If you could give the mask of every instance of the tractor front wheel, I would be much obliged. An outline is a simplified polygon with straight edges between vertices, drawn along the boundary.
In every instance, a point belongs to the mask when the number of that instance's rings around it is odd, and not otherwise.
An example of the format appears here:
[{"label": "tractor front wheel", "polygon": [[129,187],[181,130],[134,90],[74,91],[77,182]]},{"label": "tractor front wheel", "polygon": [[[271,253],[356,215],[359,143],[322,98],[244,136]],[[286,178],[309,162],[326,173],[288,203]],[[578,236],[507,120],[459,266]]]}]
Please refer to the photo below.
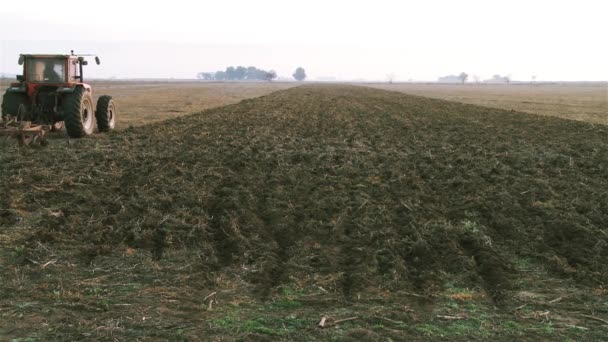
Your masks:
[{"label": "tractor front wheel", "polygon": [[96,115],[97,125],[99,132],[107,132],[113,130],[115,126],[116,106],[115,102],[111,96],[104,95],[99,97],[96,108]]},{"label": "tractor front wheel", "polygon": [[73,92],[67,96],[64,102],[64,107],[63,116],[66,129],[69,137],[74,138],[80,138],[93,133],[94,127],[94,121],[93,102],[92,97],[88,91],[83,87],[77,87]]}]

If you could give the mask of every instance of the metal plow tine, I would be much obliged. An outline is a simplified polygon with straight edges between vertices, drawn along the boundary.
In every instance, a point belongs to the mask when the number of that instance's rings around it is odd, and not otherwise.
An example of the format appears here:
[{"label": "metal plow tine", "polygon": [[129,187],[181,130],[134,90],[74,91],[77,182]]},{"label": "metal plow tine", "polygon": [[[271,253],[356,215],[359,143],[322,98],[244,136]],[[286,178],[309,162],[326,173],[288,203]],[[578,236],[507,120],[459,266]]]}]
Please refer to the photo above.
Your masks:
[{"label": "metal plow tine", "polygon": [[20,145],[24,146],[33,145],[43,145],[44,140],[45,130],[39,129],[41,130],[33,131],[23,131],[20,133],[19,142],[20,140]]},{"label": "metal plow tine", "polygon": [[34,134],[27,132],[28,133],[24,132],[18,135],[19,144],[22,146],[27,146],[34,143],[36,139],[37,134],[34,133]]},{"label": "metal plow tine", "polygon": [[5,136],[8,138],[12,136],[16,138],[20,146],[38,145],[42,145],[44,141],[44,136],[47,131],[50,130],[50,126],[36,125],[32,126],[30,122],[21,122],[18,127],[9,127],[5,126],[0,128],[0,135]]}]

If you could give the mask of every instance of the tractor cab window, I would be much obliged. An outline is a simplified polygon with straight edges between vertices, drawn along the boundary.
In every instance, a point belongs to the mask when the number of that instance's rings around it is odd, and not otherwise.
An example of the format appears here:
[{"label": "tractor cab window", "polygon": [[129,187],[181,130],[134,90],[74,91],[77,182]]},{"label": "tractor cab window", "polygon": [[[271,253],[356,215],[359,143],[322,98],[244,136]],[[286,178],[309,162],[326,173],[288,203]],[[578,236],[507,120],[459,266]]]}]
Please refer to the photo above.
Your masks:
[{"label": "tractor cab window", "polygon": [[65,82],[65,65],[63,59],[47,58],[41,58],[39,59],[28,59],[26,64],[27,70],[27,80],[31,82],[52,83]]}]

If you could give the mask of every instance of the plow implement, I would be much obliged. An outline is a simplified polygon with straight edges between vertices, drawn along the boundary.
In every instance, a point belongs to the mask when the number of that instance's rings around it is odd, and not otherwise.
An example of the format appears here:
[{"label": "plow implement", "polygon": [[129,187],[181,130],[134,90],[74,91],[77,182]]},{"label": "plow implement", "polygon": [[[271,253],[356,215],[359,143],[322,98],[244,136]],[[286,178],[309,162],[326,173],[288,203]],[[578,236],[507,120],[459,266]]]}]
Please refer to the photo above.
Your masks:
[{"label": "plow implement", "polygon": [[19,122],[20,123],[13,122],[9,122],[0,126],[0,136],[3,136],[7,138],[13,137],[17,139],[20,145],[24,146],[31,145],[41,145],[45,142],[44,138],[47,132],[51,131],[52,127],[51,125],[37,125],[33,124],[29,121]]}]

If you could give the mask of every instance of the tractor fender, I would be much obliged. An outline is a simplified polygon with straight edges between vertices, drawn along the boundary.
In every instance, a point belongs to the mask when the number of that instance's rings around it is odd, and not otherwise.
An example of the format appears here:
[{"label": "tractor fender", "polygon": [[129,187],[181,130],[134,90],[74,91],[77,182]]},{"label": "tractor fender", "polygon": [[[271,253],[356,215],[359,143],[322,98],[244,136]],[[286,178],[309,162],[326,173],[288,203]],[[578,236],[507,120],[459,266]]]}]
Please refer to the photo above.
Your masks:
[{"label": "tractor fender", "polygon": [[26,93],[26,88],[23,86],[10,86],[12,87],[7,88],[6,92],[11,93]]},{"label": "tractor fender", "polygon": [[61,87],[57,89],[57,93],[73,93],[76,88],[75,86],[73,87]]},{"label": "tractor fender", "polygon": [[87,84],[78,84],[74,85],[61,87],[57,89],[57,93],[72,93],[79,87],[80,87],[84,88],[86,92],[91,93],[91,86]]}]

